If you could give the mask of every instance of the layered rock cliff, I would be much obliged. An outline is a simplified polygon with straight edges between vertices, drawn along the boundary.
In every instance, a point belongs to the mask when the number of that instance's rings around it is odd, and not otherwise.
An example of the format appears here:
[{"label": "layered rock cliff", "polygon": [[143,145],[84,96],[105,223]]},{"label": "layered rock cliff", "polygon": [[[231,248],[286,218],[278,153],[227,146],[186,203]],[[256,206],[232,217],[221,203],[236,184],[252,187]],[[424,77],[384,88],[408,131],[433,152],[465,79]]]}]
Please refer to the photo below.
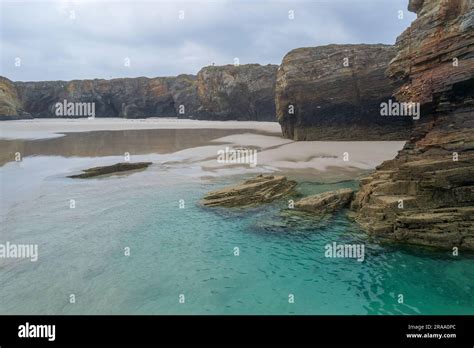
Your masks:
[{"label": "layered rock cliff", "polygon": [[389,61],[395,57],[396,51],[395,47],[387,45],[362,45],[332,45],[295,49],[288,53],[284,58],[277,74],[276,93],[276,113],[284,136],[296,140],[378,140],[382,139],[389,140],[407,139],[412,123],[411,118],[394,116],[381,117],[381,103],[388,101],[391,97],[394,87],[385,74]]},{"label": "layered rock cliff", "polygon": [[417,13],[417,18],[406,31],[399,36],[396,43],[398,52],[388,69],[390,77],[403,84],[394,93],[399,101],[421,103],[421,115],[411,138],[395,158],[380,165],[374,174],[362,181],[361,188],[351,206],[357,213],[356,220],[372,234],[380,238],[400,242],[445,248],[474,249],[474,50],[474,6],[471,0],[442,0],[436,1],[410,0],[408,9]]},{"label": "layered rock cliff", "polygon": [[275,82],[278,66],[274,65],[268,65],[264,66],[256,64],[249,64],[236,66],[231,65],[221,66],[212,66],[203,68],[197,75],[197,91],[200,104],[196,118],[223,120],[248,120],[271,121],[275,121]]},{"label": "layered rock cliff", "polygon": [[191,118],[214,120],[275,120],[274,92],[277,66],[271,65],[263,66],[256,64],[236,66],[212,66],[203,68],[197,75],[180,75],[176,77],[163,77],[149,78],[143,77],[106,80],[101,79],[64,81],[24,82],[12,82],[4,78],[0,80],[1,93],[0,98],[0,115],[25,115],[22,110],[36,117],[55,117],[55,104],[64,102],[83,103],[94,103],[96,117],[122,117],[127,118],[168,117]]},{"label": "layered rock cliff", "polygon": [[177,77],[150,78],[141,77],[137,78],[126,78],[107,80],[98,79],[92,80],[76,80],[67,82],[61,81],[29,82],[16,82],[15,84],[24,109],[35,117],[56,117],[54,104],[64,102],[95,103],[95,117],[114,117],[137,118],[155,116],[172,117],[176,115],[174,95],[180,97],[175,85],[182,85],[186,86],[193,83],[196,77],[188,75],[181,75]]}]

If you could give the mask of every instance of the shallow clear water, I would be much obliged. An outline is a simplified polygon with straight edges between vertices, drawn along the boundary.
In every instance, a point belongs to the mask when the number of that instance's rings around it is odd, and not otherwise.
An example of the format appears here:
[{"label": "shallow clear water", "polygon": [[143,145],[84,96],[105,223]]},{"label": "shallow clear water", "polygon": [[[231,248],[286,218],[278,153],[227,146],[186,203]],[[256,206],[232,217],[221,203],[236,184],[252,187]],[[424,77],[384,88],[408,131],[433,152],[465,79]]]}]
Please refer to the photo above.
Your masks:
[{"label": "shallow clear water", "polygon": [[[252,209],[210,209],[200,207],[197,203],[206,192],[241,179],[237,177],[203,180],[156,163],[145,171],[128,176],[83,180],[68,179],[61,172],[61,168],[90,167],[93,158],[31,157],[19,164],[11,162],[0,169],[2,176],[2,220],[1,241],[16,243],[37,243],[39,247],[39,261],[4,259],[0,265],[0,313],[17,314],[29,313],[46,314],[457,314],[474,314],[473,280],[474,276],[474,257],[467,255],[452,257],[450,253],[380,245],[372,241],[342,214],[323,221],[285,211],[285,201]],[[366,243],[365,260],[325,258],[324,245],[331,243]],[[321,192],[338,187],[355,187],[356,183],[322,184],[306,182],[298,185],[303,193]],[[69,199],[76,199],[76,209],[69,209]],[[76,304],[69,304],[69,294],[76,294]],[[404,294],[404,305],[397,302],[397,294]],[[185,304],[178,303],[179,294],[185,294]],[[294,304],[287,303],[289,293],[295,296]],[[124,247],[130,247],[131,256],[124,256]],[[234,256],[234,247],[240,248],[240,256]],[[184,209],[179,208],[180,198],[186,203]]]}]

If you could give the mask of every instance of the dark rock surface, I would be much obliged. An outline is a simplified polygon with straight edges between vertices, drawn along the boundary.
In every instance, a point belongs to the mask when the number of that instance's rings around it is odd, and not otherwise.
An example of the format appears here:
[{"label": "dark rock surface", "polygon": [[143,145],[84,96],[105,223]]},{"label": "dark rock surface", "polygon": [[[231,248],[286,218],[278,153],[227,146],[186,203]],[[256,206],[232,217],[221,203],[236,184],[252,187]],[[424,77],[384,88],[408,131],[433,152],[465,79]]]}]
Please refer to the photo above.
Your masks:
[{"label": "dark rock surface", "polygon": [[151,78],[139,77],[107,80],[97,79],[93,80],[55,81],[33,82],[15,82],[24,110],[36,117],[55,117],[55,103],[61,103],[65,100],[68,102],[95,103],[95,117],[113,117],[138,118],[154,116],[171,117],[175,116],[174,101],[169,87],[175,78]]},{"label": "dark rock surface", "polygon": [[135,170],[144,169],[148,167],[148,166],[152,164],[151,162],[137,162],[135,163],[119,163],[109,166],[105,166],[95,167],[84,170],[82,174],[80,174],[69,176],[69,178],[89,178],[104,175],[125,172]]},{"label": "dark rock surface", "polygon": [[249,64],[236,66],[232,65],[220,66],[211,66],[201,69],[197,76],[197,91],[200,104],[196,118],[203,119],[230,120],[242,120],[275,121],[275,83],[278,66],[274,65],[268,65],[264,66],[257,64]]},{"label": "dark rock surface", "polygon": [[396,55],[395,47],[388,45],[361,45],[331,45],[316,47],[300,48],[290,51],[284,58],[278,70],[276,86],[276,112],[284,137],[297,140],[407,140],[412,122],[411,118],[392,116],[383,118],[380,114],[380,104],[389,100],[394,88],[391,81],[385,75],[388,64]]}]

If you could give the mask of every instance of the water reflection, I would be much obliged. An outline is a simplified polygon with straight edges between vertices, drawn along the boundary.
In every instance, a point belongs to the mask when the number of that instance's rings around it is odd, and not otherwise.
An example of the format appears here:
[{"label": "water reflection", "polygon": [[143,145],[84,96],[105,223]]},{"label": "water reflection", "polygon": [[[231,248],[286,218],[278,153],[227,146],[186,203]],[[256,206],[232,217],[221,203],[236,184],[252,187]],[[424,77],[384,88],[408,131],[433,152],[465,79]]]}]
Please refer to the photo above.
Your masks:
[{"label": "water reflection", "polygon": [[263,133],[254,130],[246,129],[151,129],[145,130],[97,131],[87,132],[67,133],[62,137],[47,139],[18,139],[10,140],[0,139],[0,166],[15,160],[15,153],[19,152],[23,157],[39,155],[46,155],[70,157],[89,157],[123,155],[126,151],[132,154],[141,154],[156,153],[161,154],[174,152],[185,149],[204,145],[215,139],[234,134],[252,133],[259,134]]}]

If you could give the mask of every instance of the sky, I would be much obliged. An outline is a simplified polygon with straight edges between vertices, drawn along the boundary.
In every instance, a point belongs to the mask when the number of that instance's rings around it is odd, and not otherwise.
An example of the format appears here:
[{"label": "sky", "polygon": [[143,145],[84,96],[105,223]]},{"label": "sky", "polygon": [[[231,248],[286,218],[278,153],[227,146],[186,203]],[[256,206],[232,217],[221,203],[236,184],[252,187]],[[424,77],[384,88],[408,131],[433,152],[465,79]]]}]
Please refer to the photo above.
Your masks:
[{"label": "sky", "polygon": [[407,11],[408,0],[189,0],[185,1],[167,0],[0,0],[0,19],[1,48],[0,75],[16,81],[66,80],[99,78],[172,76],[184,73],[196,74],[203,66],[233,64],[238,57],[238,63],[280,64],[285,54],[294,48],[324,45],[333,43],[340,44],[375,43],[394,44],[397,37],[417,16]]}]

